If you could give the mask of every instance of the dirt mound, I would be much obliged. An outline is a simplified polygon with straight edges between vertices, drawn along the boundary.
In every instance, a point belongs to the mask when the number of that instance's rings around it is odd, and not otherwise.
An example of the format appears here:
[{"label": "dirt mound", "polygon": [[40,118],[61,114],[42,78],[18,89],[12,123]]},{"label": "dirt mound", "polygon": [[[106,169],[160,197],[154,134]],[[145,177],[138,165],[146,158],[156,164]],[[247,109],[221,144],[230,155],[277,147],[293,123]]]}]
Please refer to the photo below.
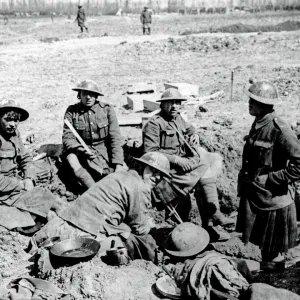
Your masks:
[{"label": "dirt mound", "polygon": [[213,31],[214,32],[238,33],[257,32],[272,32],[289,31],[293,31],[300,30],[300,22],[296,21],[285,21],[287,22],[280,23],[276,25],[270,25],[258,26],[240,23],[220,27]]},{"label": "dirt mound", "polygon": [[27,247],[29,238],[28,238],[17,233],[7,231],[1,227],[0,230],[0,287],[8,283],[11,277],[15,277],[19,275],[28,273],[28,266],[32,264],[26,260],[30,257],[23,249]]},{"label": "dirt mound", "polygon": [[42,279],[48,280],[58,286],[63,290],[68,291],[78,299],[98,299],[107,300],[116,299],[120,300],[137,299],[146,299],[150,300],[159,298],[155,295],[152,290],[154,284],[160,271],[160,269],[150,262],[139,260],[132,261],[128,266],[114,267],[106,265],[99,257],[95,257],[94,259],[88,262],[75,265],[71,267],[65,267],[54,270],[41,276]]}]

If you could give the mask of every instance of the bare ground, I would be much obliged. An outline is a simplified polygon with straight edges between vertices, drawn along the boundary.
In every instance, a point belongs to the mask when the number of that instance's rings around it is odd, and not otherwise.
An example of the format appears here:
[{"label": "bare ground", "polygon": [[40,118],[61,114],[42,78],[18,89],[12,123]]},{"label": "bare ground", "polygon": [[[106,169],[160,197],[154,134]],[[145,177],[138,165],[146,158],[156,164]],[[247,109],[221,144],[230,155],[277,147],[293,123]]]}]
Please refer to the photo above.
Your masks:
[{"label": "bare ground", "polygon": [[[219,101],[205,104],[206,112],[195,113],[193,106],[187,107],[189,119],[201,132],[201,141],[208,150],[221,152],[224,157],[225,169],[219,181],[220,197],[223,211],[229,213],[235,211],[238,204],[236,196],[236,180],[241,161],[242,139],[247,133],[253,120],[248,114],[246,97],[242,94],[242,88],[249,78],[269,79],[278,85],[282,103],[277,106],[278,113],[286,120],[293,124],[298,120],[300,72],[299,55],[300,31],[287,32],[245,33],[236,34],[208,33],[186,36],[176,36],[187,28],[198,30],[242,22],[249,25],[275,25],[281,22],[298,20],[299,15],[293,13],[256,15],[212,16],[187,16],[180,18],[176,15],[165,15],[155,16],[153,35],[145,37],[139,36],[141,29],[138,23],[138,16],[94,18],[89,21],[91,35],[77,35],[77,26],[63,19],[56,19],[53,25],[48,19],[17,19],[5,27],[1,24],[0,66],[2,98],[17,99],[30,113],[30,119],[21,126],[21,132],[24,137],[33,132],[37,138],[36,144],[27,145],[31,150],[45,143],[61,143],[61,137],[64,112],[67,106],[77,101],[76,95],[71,89],[78,81],[87,78],[97,81],[105,94],[105,101],[114,104],[118,115],[129,115],[125,108],[127,85],[134,82],[151,81],[156,83],[159,91],[163,90],[165,82],[186,82],[200,85],[200,95],[207,95],[222,89],[227,95]],[[66,269],[59,269],[44,277],[65,289],[71,289],[77,299],[156,299],[151,289],[159,270],[152,264],[140,261],[123,268],[115,268],[104,265],[98,257],[89,262]],[[16,234],[1,231],[0,256],[0,285],[20,274],[28,273],[28,263],[23,249],[29,239]],[[226,244],[215,245],[218,250],[229,255],[259,260],[259,250],[252,245],[245,247],[236,236]],[[294,268],[283,275],[262,277],[263,281],[297,291],[298,267]],[[141,140],[141,128],[121,128],[124,140]],[[234,91],[232,101],[230,97],[230,72],[234,70]],[[290,256],[298,257],[300,252],[296,247]],[[162,226],[166,225],[161,218]],[[197,214],[194,208],[193,216]],[[102,37],[106,32],[108,36]]]}]

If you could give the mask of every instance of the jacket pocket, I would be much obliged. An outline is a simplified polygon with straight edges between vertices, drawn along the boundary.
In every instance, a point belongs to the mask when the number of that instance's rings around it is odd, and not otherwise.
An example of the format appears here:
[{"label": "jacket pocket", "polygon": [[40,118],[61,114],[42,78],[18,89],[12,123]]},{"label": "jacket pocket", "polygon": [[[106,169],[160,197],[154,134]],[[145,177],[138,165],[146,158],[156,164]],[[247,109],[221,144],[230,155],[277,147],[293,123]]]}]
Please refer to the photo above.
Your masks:
[{"label": "jacket pocket", "polygon": [[177,145],[178,141],[177,139],[176,132],[174,129],[169,129],[171,130],[163,130],[161,136],[161,147],[164,148],[172,148]]},{"label": "jacket pocket", "polygon": [[100,139],[104,139],[108,136],[109,130],[109,123],[107,122],[98,122],[97,125]]},{"label": "jacket pocket", "polygon": [[86,127],[84,123],[82,122],[74,122],[74,126],[77,131],[81,131],[85,130]]},{"label": "jacket pocket", "polygon": [[258,140],[254,142],[254,151],[256,154],[260,165],[272,167],[272,161],[273,143],[271,142],[259,140]]}]

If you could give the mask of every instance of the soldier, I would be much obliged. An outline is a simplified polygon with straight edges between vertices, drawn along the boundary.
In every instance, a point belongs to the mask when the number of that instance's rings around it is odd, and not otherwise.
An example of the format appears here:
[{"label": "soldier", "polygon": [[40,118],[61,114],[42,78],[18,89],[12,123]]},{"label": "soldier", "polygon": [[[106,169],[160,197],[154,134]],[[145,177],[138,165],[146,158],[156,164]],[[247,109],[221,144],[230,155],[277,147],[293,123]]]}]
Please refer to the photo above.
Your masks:
[{"label": "soldier", "polygon": [[152,220],[149,216],[148,212],[151,205],[151,190],[165,177],[169,177],[170,165],[168,160],[163,154],[157,153],[148,153],[137,159],[141,164],[141,176],[134,170],[118,172],[109,175],[98,182],[73,202],[60,213],[58,217],[54,218],[36,234],[34,238],[37,244],[53,237],[59,236],[62,240],[77,236],[82,236],[91,235],[101,241],[101,252],[107,250],[106,245],[110,248],[110,243],[107,242],[107,238],[112,237],[116,242],[116,247],[121,246],[123,242],[128,249],[131,258],[141,258],[154,261],[154,251],[156,244],[149,232],[153,226]]},{"label": "soldier", "polygon": [[147,35],[146,34],[150,35],[151,30],[152,16],[152,12],[146,5],[140,16],[140,20],[143,26],[143,35]]},{"label": "soldier", "polygon": [[46,223],[46,218],[50,216],[50,209],[58,209],[60,206],[58,200],[49,190],[35,187],[35,170],[32,161],[32,156],[25,148],[21,139],[18,129],[19,122],[25,121],[29,117],[29,113],[15,102],[11,100],[9,101],[2,101],[0,104],[0,225],[10,229],[16,229],[21,232],[29,234],[39,229],[41,223]]},{"label": "soldier", "polygon": [[81,5],[78,5],[78,10],[77,15],[75,21],[76,22],[77,20],[78,24],[79,28],[80,26],[81,32],[82,34],[84,30],[83,30],[85,27],[87,33],[88,31],[88,29],[86,25],[85,26],[86,19],[86,15],[84,10]]},{"label": "soldier", "polygon": [[[199,137],[195,132],[195,128],[184,120],[179,113],[179,109],[181,102],[186,100],[177,89],[170,88],[163,93],[159,101],[161,110],[157,115],[153,116],[145,126],[143,132],[143,136],[144,152],[157,151],[164,154],[169,160],[171,164],[172,174],[172,179],[170,183],[164,181],[156,188],[155,192],[158,199],[164,199],[164,201],[172,201],[180,194],[185,196],[185,202],[180,204],[185,211],[185,218],[187,218],[191,205],[190,203],[189,192],[195,188],[195,195],[204,227],[210,231],[211,227],[208,226],[211,220],[215,226],[219,225],[226,226],[234,224],[234,220],[226,217],[220,212],[216,183],[216,177],[221,170],[222,166],[222,158],[219,154],[213,153],[209,153],[203,148],[199,146]],[[195,148],[187,147],[183,139],[184,135]],[[222,239],[228,239],[229,235],[224,232]]]},{"label": "soldier", "polygon": [[84,80],[73,90],[78,92],[77,98],[81,101],[74,105],[70,105],[67,110],[64,118],[68,120],[91,150],[92,154],[87,152],[74,135],[67,125],[64,125],[62,140],[64,149],[63,155],[81,185],[86,189],[90,188],[93,184],[104,176],[114,171],[122,170],[124,162],[121,136],[119,127],[115,112],[112,106],[97,100],[98,96],[103,96],[99,89],[98,85],[92,80]]},{"label": "soldier", "polygon": [[296,212],[294,200],[291,191],[291,184],[300,179],[300,145],[296,136],[288,125],[277,116],[274,110],[274,106],[279,100],[278,93],[275,85],[268,81],[260,81],[252,84],[249,89],[245,88],[244,92],[249,98],[249,114],[255,118],[248,135],[244,138],[245,144],[243,152],[242,167],[239,175],[238,194],[241,197],[237,223],[237,231],[243,233],[243,240],[246,244],[249,241],[259,246],[261,250],[263,260],[276,262],[284,260],[284,256],[288,249],[296,246],[297,231]]}]

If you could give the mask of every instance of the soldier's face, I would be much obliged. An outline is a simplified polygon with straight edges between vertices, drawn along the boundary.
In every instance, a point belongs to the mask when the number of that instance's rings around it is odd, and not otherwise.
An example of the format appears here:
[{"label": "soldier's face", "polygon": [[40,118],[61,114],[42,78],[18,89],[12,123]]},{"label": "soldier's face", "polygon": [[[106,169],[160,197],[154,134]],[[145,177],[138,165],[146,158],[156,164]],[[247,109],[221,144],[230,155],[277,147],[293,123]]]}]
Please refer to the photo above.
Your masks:
[{"label": "soldier's face", "polygon": [[6,113],[0,117],[0,129],[2,134],[6,135],[10,135],[14,134],[18,126],[20,119],[20,118],[16,113],[16,115],[12,113]]},{"label": "soldier's face", "polygon": [[166,100],[161,102],[161,110],[167,114],[167,115],[172,116],[174,117],[177,113],[178,114],[180,106],[181,106],[181,101],[179,100]]},{"label": "soldier's face", "polygon": [[249,100],[249,114],[256,117],[264,116],[269,110],[270,105],[266,105],[259,102],[251,98]]},{"label": "soldier's face", "polygon": [[151,166],[146,166],[143,173],[143,178],[145,183],[149,185],[152,190],[160,181],[161,179],[161,172],[156,169],[149,167]]},{"label": "soldier's face", "polygon": [[95,103],[96,100],[98,96],[99,95],[95,93],[90,91],[81,90],[80,94],[81,98],[81,100],[82,104],[88,107],[92,107]]}]

